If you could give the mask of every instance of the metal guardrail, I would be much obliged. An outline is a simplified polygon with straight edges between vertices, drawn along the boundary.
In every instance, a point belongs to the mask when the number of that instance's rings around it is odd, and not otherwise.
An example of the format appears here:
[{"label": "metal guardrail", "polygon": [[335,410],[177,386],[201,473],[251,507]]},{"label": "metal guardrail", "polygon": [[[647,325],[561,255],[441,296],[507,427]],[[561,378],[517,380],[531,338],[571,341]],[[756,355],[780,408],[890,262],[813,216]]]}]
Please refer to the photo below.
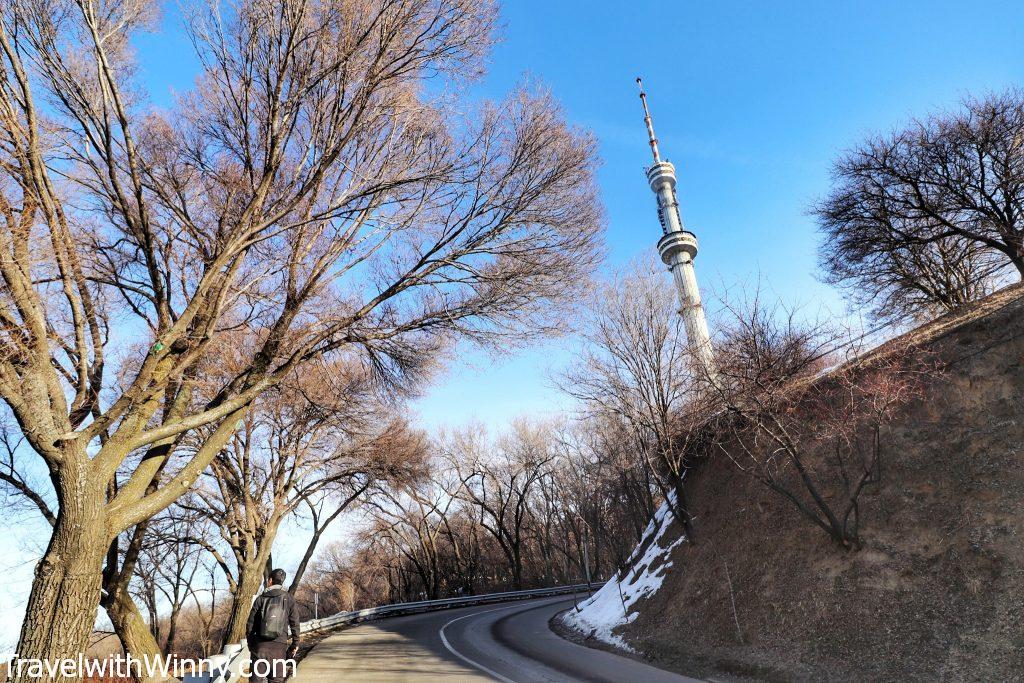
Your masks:
[{"label": "metal guardrail", "polygon": [[302,634],[388,617],[460,607],[519,600],[583,592],[600,588],[604,582],[588,584],[567,585],[540,589],[475,595],[456,598],[400,603],[335,614],[330,616],[302,622],[300,626]]}]

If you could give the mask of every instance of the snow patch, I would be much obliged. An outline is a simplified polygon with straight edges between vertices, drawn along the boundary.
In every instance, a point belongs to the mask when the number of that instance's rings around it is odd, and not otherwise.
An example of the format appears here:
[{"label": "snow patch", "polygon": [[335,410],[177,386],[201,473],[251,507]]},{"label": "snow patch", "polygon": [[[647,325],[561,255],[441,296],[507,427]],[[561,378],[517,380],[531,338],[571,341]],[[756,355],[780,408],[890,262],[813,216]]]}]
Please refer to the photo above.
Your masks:
[{"label": "snow patch", "polygon": [[[614,630],[635,620],[640,612],[632,608],[640,599],[651,595],[659,590],[667,571],[672,565],[670,558],[671,552],[686,539],[683,533],[666,547],[662,547],[662,538],[675,519],[670,511],[670,501],[661,505],[645,530],[641,541],[634,550],[627,564],[629,569],[621,580],[617,574],[592,596],[580,604],[579,611],[571,608],[563,617],[564,624],[604,642],[629,651],[633,650]],[[642,556],[637,559],[642,550]]]}]

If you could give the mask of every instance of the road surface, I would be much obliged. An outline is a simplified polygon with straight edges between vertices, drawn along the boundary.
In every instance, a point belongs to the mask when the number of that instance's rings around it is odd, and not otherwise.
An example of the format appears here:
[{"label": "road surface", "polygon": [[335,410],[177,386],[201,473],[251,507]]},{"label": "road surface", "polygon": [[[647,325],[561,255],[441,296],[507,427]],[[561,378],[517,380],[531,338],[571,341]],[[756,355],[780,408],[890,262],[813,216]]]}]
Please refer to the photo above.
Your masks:
[{"label": "road surface", "polygon": [[641,682],[650,683],[700,683],[696,680],[663,671],[634,660],[569,642],[550,630],[548,622],[557,613],[572,606],[572,597],[559,596],[511,603],[486,605],[397,617],[356,626],[324,639],[300,663],[294,683],[328,683],[338,681],[497,681],[518,683],[556,681]]}]

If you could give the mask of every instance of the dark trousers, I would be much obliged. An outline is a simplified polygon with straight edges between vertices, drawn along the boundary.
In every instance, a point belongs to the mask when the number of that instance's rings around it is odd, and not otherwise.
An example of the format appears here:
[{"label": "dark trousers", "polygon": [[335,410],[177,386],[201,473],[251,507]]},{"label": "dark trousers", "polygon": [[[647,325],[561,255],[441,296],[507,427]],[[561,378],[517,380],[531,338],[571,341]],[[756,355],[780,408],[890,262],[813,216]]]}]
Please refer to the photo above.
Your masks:
[{"label": "dark trousers", "polygon": [[286,665],[287,658],[288,643],[276,641],[261,641],[250,644],[251,664],[252,675],[249,683],[284,683],[292,670],[291,666]]}]

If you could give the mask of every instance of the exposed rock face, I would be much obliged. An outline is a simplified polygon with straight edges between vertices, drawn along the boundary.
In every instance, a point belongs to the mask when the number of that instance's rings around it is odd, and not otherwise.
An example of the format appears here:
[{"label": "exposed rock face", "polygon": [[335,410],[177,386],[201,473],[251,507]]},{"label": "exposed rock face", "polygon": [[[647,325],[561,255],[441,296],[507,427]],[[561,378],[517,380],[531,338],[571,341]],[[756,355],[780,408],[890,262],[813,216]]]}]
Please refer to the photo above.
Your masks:
[{"label": "exposed rock face", "polygon": [[909,407],[883,434],[885,465],[882,482],[862,496],[863,550],[841,551],[780,498],[734,468],[728,457],[713,457],[691,475],[690,501],[695,513],[697,543],[673,546],[661,588],[635,605],[640,614],[615,631],[632,649],[659,665],[698,675],[724,674],[766,680],[851,681],[1024,680],[1024,289],[1017,285],[996,294],[968,310],[937,320],[911,333],[949,365],[944,375],[927,387],[924,399]]}]

